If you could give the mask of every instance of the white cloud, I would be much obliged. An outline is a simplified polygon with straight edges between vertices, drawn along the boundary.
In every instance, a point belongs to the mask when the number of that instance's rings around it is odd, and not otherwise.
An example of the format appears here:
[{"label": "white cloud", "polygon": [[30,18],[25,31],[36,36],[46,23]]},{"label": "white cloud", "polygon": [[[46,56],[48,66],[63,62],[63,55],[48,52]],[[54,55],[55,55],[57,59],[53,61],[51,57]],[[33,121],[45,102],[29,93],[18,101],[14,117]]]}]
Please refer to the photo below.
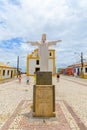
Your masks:
[{"label": "white cloud", "polygon": [[[52,0],[45,1],[42,3],[43,2],[39,0],[35,1],[36,0],[31,1],[25,0],[27,1],[23,0],[20,2],[21,6],[22,7],[15,6],[9,3],[5,2],[3,3],[5,3],[4,7],[4,11],[2,12],[1,13],[2,18],[4,19],[6,23],[5,28],[6,32],[5,37],[7,38],[11,37],[16,36],[18,35],[24,37],[22,36],[28,37],[28,33],[34,33],[32,32],[37,33],[33,31],[42,30],[44,29],[45,24],[49,24],[49,23],[54,25],[57,21],[57,24],[59,24],[66,19],[70,10],[66,4],[66,0],[60,1],[55,0],[55,2]],[[1,27],[1,29],[3,33],[3,29]],[[3,39],[3,37],[0,38]]]},{"label": "white cloud", "polygon": [[[74,52],[74,50],[83,51],[87,50],[80,46],[83,42],[84,43],[83,45],[87,47],[86,45],[87,39],[87,29],[86,31],[87,25],[87,1],[85,0],[59,0],[43,0],[45,1],[37,0],[31,0],[33,1],[27,0],[14,0],[16,1],[8,0],[0,0],[0,41],[5,40],[11,39],[17,37],[22,37],[24,41],[22,42],[21,43],[19,47],[18,46],[14,44],[13,46],[14,46],[12,51],[7,51],[5,56],[5,54],[2,56],[6,58],[7,53],[11,57],[13,56],[14,58],[21,54],[25,55],[29,52],[31,52],[34,48],[23,43],[25,41],[29,40],[35,41],[40,40],[41,40],[41,34],[45,32],[46,34],[47,32],[47,39],[49,40],[53,40],[62,39],[62,44],[61,42],[58,46],[57,44],[57,50],[56,54],[58,54],[56,59],[62,59],[64,54],[66,54],[66,57],[71,52],[69,51]],[[2,48],[3,52],[1,51],[0,54],[4,53],[6,48]],[[70,63],[68,58],[66,58],[66,59],[67,63]],[[0,45],[4,43],[0,42]],[[70,55],[71,59],[72,55]],[[67,50],[67,55],[66,53]]]}]

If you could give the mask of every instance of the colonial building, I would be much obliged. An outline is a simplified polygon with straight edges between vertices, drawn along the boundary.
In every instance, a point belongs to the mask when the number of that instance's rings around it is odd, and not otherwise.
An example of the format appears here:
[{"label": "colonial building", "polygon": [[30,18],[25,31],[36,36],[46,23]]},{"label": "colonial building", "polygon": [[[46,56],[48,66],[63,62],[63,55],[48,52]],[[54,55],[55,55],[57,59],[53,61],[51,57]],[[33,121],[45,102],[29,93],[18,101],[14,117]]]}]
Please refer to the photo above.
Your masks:
[{"label": "colonial building", "polygon": [[87,78],[87,62],[84,62],[83,69],[83,78]]},{"label": "colonial building", "polygon": [[16,68],[12,67],[1,62],[0,63],[0,81],[13,78],[15,75],[16,77]]},{"label": "colonial building", "polygon": [[[40,71],[40,62],[38,54],[38,49],[35,49],[32,53],[27,56],[27,68],[26,72],[28,76],[33,76],[36,71]],[[48,71],[52,71],[52,74],[55,74],[56,70],[55,61],[55,50],[54,49],[50,49],[49,51],[49,55],[48,66]]]},{"label": "colonial building", "polygon": [[[83,78],[87,78],[87,62],[84,62],[83,67],[82,69],[82,64],[81,63],[77,64],[74,64],[65,68],[64,67],[61,71],[62,74],[68,75],[72,75],[78,77],[78,76]],[[83,71],[82,72],[82,70],[83,70]]]},{"label": "colonial building", "polygon": [[74,76],[75,76],[78,77],[76,76],[81,76],[81,64],[75,64],[74,67]]}]

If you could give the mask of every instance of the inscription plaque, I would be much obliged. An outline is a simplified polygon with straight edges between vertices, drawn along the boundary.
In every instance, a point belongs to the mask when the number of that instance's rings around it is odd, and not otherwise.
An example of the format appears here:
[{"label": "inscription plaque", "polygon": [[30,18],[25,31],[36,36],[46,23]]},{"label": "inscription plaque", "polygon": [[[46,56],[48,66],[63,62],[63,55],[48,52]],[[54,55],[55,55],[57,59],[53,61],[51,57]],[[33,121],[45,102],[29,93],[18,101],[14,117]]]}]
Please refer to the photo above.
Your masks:
[{"label": "inscription plaque", "polygon": [[54,112],[53,114],[54,108],[54,103],[55,105],[54,100],[54,92],[53,94],[54,90],[53,92],[54,86],[52,85],[35,85],[34,87],[36,88],[34,89],[35,91],[34,95],[35,93],[34,98],[35,96],[34,103],[35,104],[34,108],[35,106],[34,110],[35,114],[34,112],[34,116],[54,116]]},{"label": "inscription plaque", "polygon": [[52,85],[52,72],[36,72],[36,84],[39,85]]}]

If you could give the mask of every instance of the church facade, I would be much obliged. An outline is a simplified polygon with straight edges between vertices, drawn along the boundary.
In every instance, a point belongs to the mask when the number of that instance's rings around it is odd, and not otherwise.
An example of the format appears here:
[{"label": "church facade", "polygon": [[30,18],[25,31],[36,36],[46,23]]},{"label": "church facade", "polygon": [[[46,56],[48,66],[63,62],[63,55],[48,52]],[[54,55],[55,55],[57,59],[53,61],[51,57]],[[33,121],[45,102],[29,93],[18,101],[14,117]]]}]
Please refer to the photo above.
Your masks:
[{"label": "church facade", "polygon": [[[38,53],[38,49],[35,49],[32,53],[27,56],[27,65],[26,70],[27,76],[34,76],[34,73],[38,71],[40,71],[40,59]],[[49,54],[48,67],[48,71],[52,71],[53,76],[56,72],[55,58],[55,50],[53,49],[49,49]]]}]

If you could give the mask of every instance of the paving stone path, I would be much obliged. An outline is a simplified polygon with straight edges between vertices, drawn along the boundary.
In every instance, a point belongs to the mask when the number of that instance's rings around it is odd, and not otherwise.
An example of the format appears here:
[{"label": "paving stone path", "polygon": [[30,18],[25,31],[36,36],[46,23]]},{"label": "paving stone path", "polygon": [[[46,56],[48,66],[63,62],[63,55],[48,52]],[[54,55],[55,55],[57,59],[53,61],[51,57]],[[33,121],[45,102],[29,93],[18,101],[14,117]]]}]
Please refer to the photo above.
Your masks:
[{"label": "paving stone path", "polygon": [[33,92],[33,88],[34,80],[32,76],[30,79],[30,85],[27,85],[26,82],[26,78],[24,75],[22,78],[22,82],[20,83],[16,80],[7,83],[1,84],[0,85],[0,130],[87,130],[87,86],[86,88],[87,82],[84,80],[80,80],[79,78],[77,82],[76,78],[72,78],[70,79],[69,77],[61,76],[60,80],[61,81],[57,82],[55,76],[53,79],[53,84],[57,85],[56,86],[56,91],[55,89],[56,95],[56,112],[55,110],[56,115],[55,117],[49,118],[38,118],[32,117],[32,108]]}]

